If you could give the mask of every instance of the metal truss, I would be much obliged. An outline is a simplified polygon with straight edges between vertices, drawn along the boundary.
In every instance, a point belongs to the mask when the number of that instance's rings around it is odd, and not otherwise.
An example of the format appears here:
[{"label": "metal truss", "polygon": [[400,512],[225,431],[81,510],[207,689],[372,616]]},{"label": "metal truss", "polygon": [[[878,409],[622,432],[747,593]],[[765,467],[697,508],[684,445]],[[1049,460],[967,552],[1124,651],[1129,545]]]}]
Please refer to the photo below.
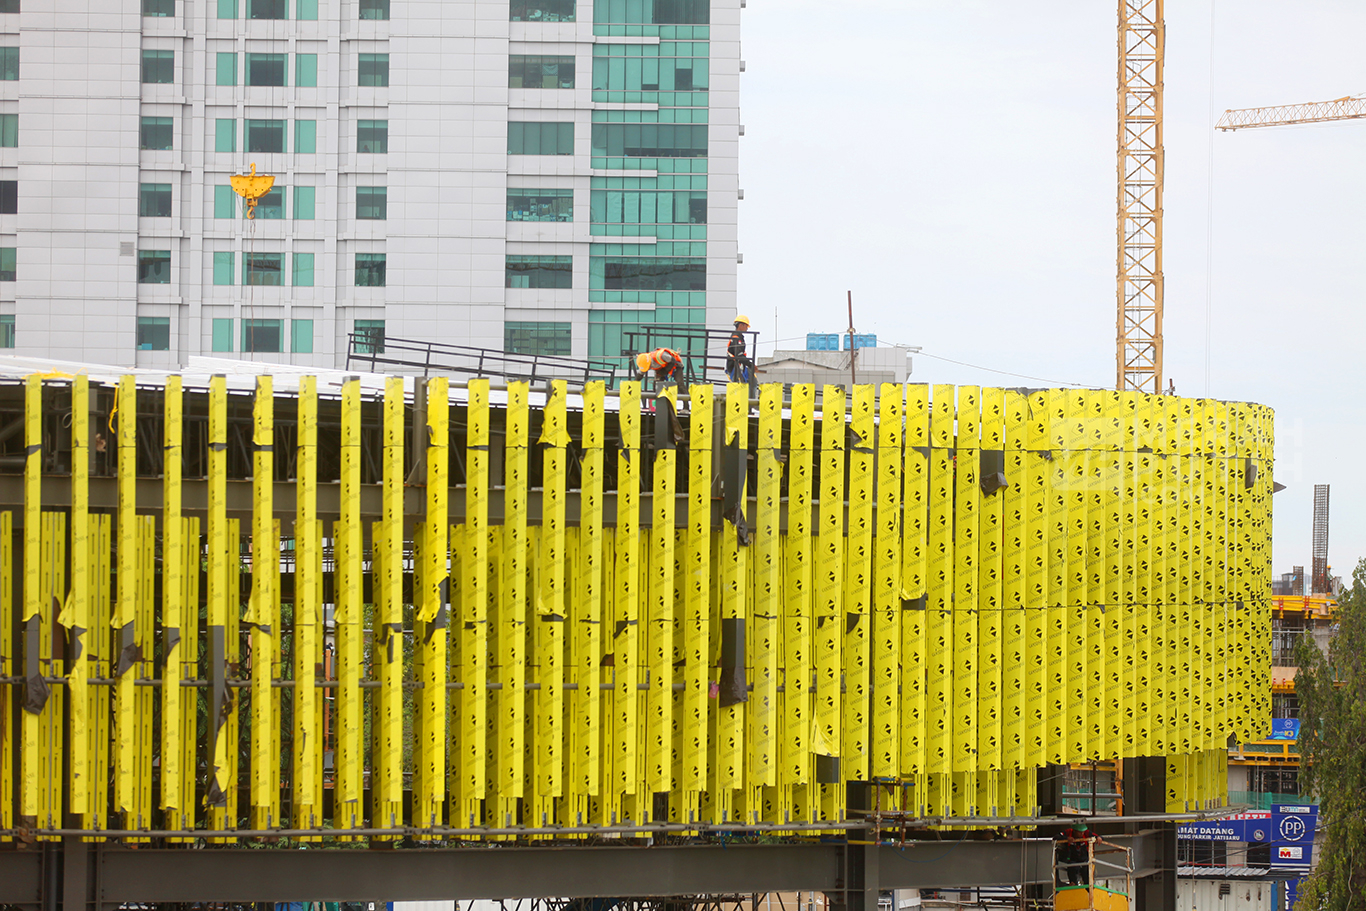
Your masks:
[{"label": "metal truss", "polygon": [[1117,305],[1117,389],[1162,392],[1163,319],[1162,204],[1164,165],[1163,128],[1163,63],[1165,40],[1163,0],[1119,0],[1118,140]]},{"label": "metal truss", "polygon": [[1222,131],[1233,131],[1244,128],[1278,126],[1366,118],[1366,95],[1344,97],[1330,101],[1226,110],[1217,123],[1215,128]]}]

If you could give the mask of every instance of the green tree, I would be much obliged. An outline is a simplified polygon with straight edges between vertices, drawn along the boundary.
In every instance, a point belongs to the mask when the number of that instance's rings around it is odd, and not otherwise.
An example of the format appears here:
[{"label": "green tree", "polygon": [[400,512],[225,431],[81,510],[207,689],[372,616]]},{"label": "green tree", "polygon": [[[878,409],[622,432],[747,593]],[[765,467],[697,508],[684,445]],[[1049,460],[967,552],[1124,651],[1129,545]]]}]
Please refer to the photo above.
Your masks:
[{"label": "green tree", "polygon": [[1294,649],[1298,669],[1295,684],[1300,707],[1301,780],[1303,793],[1320,795],[1320,812],[1325,830],[1317,868],[1300,894],[1297,908],[1327,911],[1366,911],[1366,559],[1361,560],[1354,571],[1351,585],[1338,599],[1338,630],[1325,655],[1306,632]]}]

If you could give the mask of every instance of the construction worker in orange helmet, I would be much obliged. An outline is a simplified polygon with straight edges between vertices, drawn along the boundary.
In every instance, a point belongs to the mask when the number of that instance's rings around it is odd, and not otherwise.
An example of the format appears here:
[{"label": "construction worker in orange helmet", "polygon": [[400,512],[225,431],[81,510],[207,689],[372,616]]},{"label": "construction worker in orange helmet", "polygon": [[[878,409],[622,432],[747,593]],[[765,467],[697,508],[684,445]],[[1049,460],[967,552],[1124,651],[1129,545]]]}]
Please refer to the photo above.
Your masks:
[{"label": "construction worker in orange helmet", "polygon": [[753,364],[746,354],[746,347],[745,334],[749,329],[749,318],[742,314],[737,314],[734,323],[734,330],[729,338],[725,365],[726,373],[729,379],[735,382],[748,382]]},{"label": "construction worker in orange helmet", "polygon": [[678,351],[662,347],[650,352],[637,354],[635,361],[635,365],[639,374],[643,375],[650,371],[654,371],[655,379],[661,382],[672,382],[683,365],[683,357]]}]

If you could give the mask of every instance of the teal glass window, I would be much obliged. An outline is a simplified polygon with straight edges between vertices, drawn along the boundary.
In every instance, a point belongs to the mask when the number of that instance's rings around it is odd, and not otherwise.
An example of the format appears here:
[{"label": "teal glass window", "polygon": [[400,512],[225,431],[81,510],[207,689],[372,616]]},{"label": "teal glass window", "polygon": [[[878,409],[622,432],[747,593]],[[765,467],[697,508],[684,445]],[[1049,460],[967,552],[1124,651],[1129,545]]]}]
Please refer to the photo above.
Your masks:
[{"label": "teal glass window", "polygon": [[299,154],[315,154],[317,149],[317,120],[295,120],[295,152]]},{"label": "teal glass window", "polygon": [[642,291],[706,291],[706,259],[701,257],[625,256],[591,257],[590,264],[590,288],[613,290]]},{"label": "teal glass window", "polygon": [[505,352],[527,355],[561,356],[566,357],[571,355],[572,328],[570,323],[554,322],[505,322]]},{"label": "teal glass window", "polygon": [[355,272],[355,287],[385,287],[387,276],[387,255],[383,253],[356,253],[354,262]]},{"label": "teal glass window", "polygon": [[278,353],[282,352],[283,321],[279,319],[242,319],[241,349],[242,353]]},{"label": "teal glass window", "polygon": [[[595,92],[706,92],[709,88],[709,63],[705,42],[670,42],[664,45],[606,45],[595,48],[592,85]],[[686,55],[693,46],[701,56],[669,56],[660,53],[662,47]],[[621,101],[644,99],[610,98],[604,100]]]},{"label": "teal glass window", "polygon": [[212,337],[211,350],[215,353],[231,353],[233,349],[233,320],[229,318],[212,318]]},{"label": "teal glass window", "polygon": [[255,213],[255,218],[263,220],[276,220],[285,218],[285,188],[277,183],[266,194],[259,198]]},{"label": "teal glass window", "polygon": [[245,123],[244,136],[245,151],[265,153],[285,151],[285,120],[247,119]]},{"label": "teal glass window", "polygon": [[174,82],[174,50],[143,50],[141,62],[141,80],[143,84],[170,84]]},{"label": "teal glass window", "polygon": [[12,13],[16,14],[20,12],[21,0],[0,0],[0,14]]},{"label": "teal glass window", "polygon": [[379,220],[387,220],[387,187],[375,187],[357,186],[356,191],[356,219]]},{"label": "teal glass window", "polygon": [[545,22],[575,22],[575,0],[513,0],[510,4],[510,21]]},{"label": "teal glass window", "polygon": [[538,221],[571,222],[573,218],[573,191],[569,189],[520,189],[508,188],[507,193],[507,221]]},{"label": "teal glass window", "polygon": [[140,148],[144,150],[171,150],[173,143],[173,117],[149,117],[143,116],[141,120],[140,129]]},{"label": "teal glass window", "polygon": [[354,351],[361,354],[382,354],[385,350],[385,321],[374,319],[358,319],[353,321]]},{"label": "teal glass window", "polygon": [[384,87],[390,85],[389,53],[359,53],[358,58],[358,86],[367,86]]},{"label": "teal glass window", "polygon": [[0,47],[0,81],[13,81],[19,79],[19,47]]},{"label": "teal glass window", "polygon": [[295,55],[296,71],[296,86],[303,87],[317,87],[317,81],[318,55],[314,53],[301,53]]},{"label": "teal glass window", "polygon": [[591,221],[596,224],[707,224],[707,195],[705,191],[604,190],[595,189],[591,191],[590,203]]},{"label": "teal glass window", "polygon": [[313,220],[315,216],[315,210],[316,188],[309,186],[296,186],[294,193],[294,220]]},{"label": "teal glass window", "polygon": [[226,185],[219,185],[214,187],[214,199],[213,218],[218,219],[230,219],[236,217],[239,198],[231,187]]},{"label": "teal glass window", "polygon": [[145,183],[140,185],[139,204],[139,217],[170,217],[172,213],[172,184],[152,183]]},{"label": "teal glass window", "polygon": [[556,289],[572,287],[572,256],[531,256],[507,255],[505,261],[505,287],[509,288]]},{"label": "teal glass window", "polygon": [[286,85],[287,55],[278,53],[247,53],[245,66],[246,86],[268,86],[277,87]]},{"label": "teal glass window", "polygon": [[175,15],[174,6],[174,0],[142,0],[142,15],[149,17],[172,17]]},{"label": "teal glass window", "polygon": [[315,254],[294,252],[292,256],[292,268],[291,272],[292,286],[297,287],[314,287],[314,258]]},{"label": "teal glass window", "polygon": [[215,139],[214,152],[236,152],[236,121],[232,119],[215,119]]},{"label": "teal glass window", "polygon": [[247,0],[247,19],[280,20],[287,18],[287,0]]},{"label": "teal glass window", "polygon": [[18,196],[18,180],[0,180],[0,214],[17,214]]},{"label": "teal glass window", "polygon": [[357,130],[357,152],[378,154],[387,153],[387,144],[389,128],[389,122],[385,120],[359,120]]},{"label": "teal glass window", "polygon": [[291,353],[313,353],[313,319],[291,319]]},{"label": "teal glass window", "polygon": [[[216,7],[216,17],[219,19],[234,19],[238,18],[238,4],[237,0],[217,0]],[[231,350],[230,348],[225,350]]]},{"label": "teal glass window", "polygon": [[542,89],[571,89],[575,87],[575,58],[570,56],[512,55],[509,58],[509,80],[508,84],[510,88]]},{"label": "teal glass window", "polygon": [[232,52],[217,52],[216,57],[216,86],[235,86],[237,82],[237,54]]},{"label": "teal glass window", "polygon": [[700,25],[709,24],[710,0],[594,0],[594,19],[596,23],[661,25],[665,24]]},{"label": "teal glass window", "polygon": [[708,150],[708,125],[657,123],[593,123],[592,128],[592,151],[595,156],[660,158],[677,158],[706,157]]},{"label": "teal glass window", "polygon": [[615,311],[590,310],[589,314],[588,335],[588,357],[617,357],[630,352],[625,351],[625,332],[639,329],[642,323],[654,323],[654,316],[653,312]]},{"label": "teal glass window", "polygon": [[360,0],[359,18],[363,20],[388,20],[390,16],[390,0]]},{"label": "teal glass window", "polygon": [[136,344],[138,350],[159,351],[169,350],[170,332],[170,317],[138,317],[136,325]]},{"label": "teal glass window", "polygon": [[283,253],[244,253],[242,261],[242,284],[250,286],[281,286],[283,277]]},{"label": "teal glass window", "polygon": [[171,254],[170,250],[144,250],[138,252],[138,284],[170,284]]},{"label": "teal glass window", "polygon": [[318,19],[318,0],[296,0],[296,19],[301,20],[314,21]]},{"label": "teal glass window", "polygon": [[16,347],[16,341],[15,318],[13,314],[0,315],[0,348],[12,348]]},{"label": "teal glass window", "polygon": [[217,286],[230,286],[235,284],[235,275],[234,268],[235,252],[218,251],[213,253],[213,284]]},{"label": "teal glass window", "polygon": [[570,122],[508,122],[508,153],[518,155],[572,155],[574,151],[574,124]]},{"label": "teal glass window", "polygon": [[16,281],[17,267],[17,247],[0,247],[0,282],[11,282]]},{"label": "teal glass window", "polygon": [[0,147],[13,148],[18,147],[18,113],[0,114]]}]

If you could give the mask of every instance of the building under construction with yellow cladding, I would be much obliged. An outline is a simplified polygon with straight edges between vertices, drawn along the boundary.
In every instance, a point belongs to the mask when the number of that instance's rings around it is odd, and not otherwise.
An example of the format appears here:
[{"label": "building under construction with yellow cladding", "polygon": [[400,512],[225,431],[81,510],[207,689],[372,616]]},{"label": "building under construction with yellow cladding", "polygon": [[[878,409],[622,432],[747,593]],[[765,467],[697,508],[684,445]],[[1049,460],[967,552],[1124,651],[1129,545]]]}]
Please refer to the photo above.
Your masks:
[{"label": "building under construction with yellow cladding", "polygon": [[834,827],[849,817],[849,782],[895,782],[897,804],[926,819],[1037,816],[1036,771],[1048,764],[1166,755],[1168,811],[1204,809],[1225,802],[1228,736],[1256,740],[1268,729],[1272,412],[1263,406],[1120,392],[897,385],[642,389],[401,378],[288,376],[96,378],[30,375],[0,390],[0,838],[249,836],[442,837],[656,824]]}]

